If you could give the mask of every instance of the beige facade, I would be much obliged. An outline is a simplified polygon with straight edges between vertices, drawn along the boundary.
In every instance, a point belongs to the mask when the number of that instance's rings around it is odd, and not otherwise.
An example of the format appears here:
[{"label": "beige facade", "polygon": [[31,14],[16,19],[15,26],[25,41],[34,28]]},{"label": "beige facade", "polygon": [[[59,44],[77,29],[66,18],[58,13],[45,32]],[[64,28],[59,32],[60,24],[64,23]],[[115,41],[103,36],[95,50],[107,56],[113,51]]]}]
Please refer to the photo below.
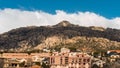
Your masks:
[{"label": "beige facade", "polygon": [[27,63],[38,62],[42,61],[42,59],[50,56],[50,53],[30,53],[32,54],[24,53],[3,53],[3,55],[2,53],[0,58],[4,58],[4,67],[8,68],[12,68],[12,67],[16,68],[20,68],[19,65],[19,64],[23,62]]}]

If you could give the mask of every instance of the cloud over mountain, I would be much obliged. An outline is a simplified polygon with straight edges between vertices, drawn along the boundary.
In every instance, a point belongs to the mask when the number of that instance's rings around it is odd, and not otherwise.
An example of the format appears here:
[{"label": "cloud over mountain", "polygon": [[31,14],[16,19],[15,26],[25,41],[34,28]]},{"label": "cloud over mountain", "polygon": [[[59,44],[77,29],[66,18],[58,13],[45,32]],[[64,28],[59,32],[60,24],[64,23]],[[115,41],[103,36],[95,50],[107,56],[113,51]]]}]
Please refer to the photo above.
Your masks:
[{"label": "cloud over mountain", "polygon": [[49,25],[54,25],[60,22],[61,21],[65,20],[69,21],[74,24],[77,24],[81,26],[101,26],[107,28],[107,27],[111,28],[115,28],[120,29],[120,17],[117,17],[112,19],[108,19],[98,14],[92,12],[86,11],[88,12],[82,12],[72,13],[68,13],[64,11],[60,10],[56,10],[56,13],[54,14],[46,13],[48,12],[39,11],[35,10],[37,11],[29,11],[17,9],[5,8],[7,9],[1,9],[0,12],[0,33],[2,33],[12,29],[21,27],[30,26],[34,26]]}]

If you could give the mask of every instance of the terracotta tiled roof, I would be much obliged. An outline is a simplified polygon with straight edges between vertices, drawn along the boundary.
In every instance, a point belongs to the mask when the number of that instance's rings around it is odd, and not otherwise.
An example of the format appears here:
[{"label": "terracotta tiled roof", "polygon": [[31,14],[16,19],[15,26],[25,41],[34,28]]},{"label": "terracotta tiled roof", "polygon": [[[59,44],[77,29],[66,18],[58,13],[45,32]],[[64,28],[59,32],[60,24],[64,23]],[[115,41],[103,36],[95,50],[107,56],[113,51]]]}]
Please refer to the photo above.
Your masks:
[{"label": "terracotta tiled roof", "polygon": [[41,66],[35,65],[30,68],[41,68]]},{"label": "terracotta tiled roof", "polygon": [[115,52],[120,53],[120,50],[108,50],[111,52]]}]

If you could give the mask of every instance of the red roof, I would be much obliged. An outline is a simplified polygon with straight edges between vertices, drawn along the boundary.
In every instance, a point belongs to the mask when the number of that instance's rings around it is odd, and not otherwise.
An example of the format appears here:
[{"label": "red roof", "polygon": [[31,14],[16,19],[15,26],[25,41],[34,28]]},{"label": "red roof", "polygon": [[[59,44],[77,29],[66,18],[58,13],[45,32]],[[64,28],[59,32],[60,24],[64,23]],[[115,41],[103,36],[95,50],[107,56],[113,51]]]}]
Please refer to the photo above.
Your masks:
[{"label": "red roof", "polygon": [[111,52],[115,52],[120,53],[120,50],[108,50]]}]

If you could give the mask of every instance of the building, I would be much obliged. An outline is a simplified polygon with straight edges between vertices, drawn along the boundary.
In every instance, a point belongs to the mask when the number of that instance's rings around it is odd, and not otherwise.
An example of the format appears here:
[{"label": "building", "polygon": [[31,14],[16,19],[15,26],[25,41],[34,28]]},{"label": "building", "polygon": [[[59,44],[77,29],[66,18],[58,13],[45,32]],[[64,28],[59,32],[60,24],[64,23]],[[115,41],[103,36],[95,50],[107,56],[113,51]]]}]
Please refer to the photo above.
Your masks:
[{"label": "building", "polygon": [[111,62],[115,62],[116,60],[116,59],[120,58],[120,50],[109,50],[110,51],[107,51],[108,56],[109,54],[109,61]]},{"label": "building", "polygon": [[27,66],[26,65],[30,67],[32,64],[39,62],[39,64],[43,63],[49,66],[50,64],[50,68],[91,68],[91,56],[86,53],[76,52],[70,52],[70,50],[66,48],[62,48],[60,54],[59,52],[47,53],[33,53],[27,54],[29,53],[3,53],[1,56],[2,59],[3,57],[5,61],[4,62],[4,67],[15,67],[13,68],[21,67],[21,64],[25,63],[24,64],[23,66]]},{"label": "building", "polygon": [[45,58],[49,58],[50,54],[51,53],[31,53],[30,56],[31,54],[31,58],[33,62],[39,62],[45,59]]},{"label": "building", "polygon": [[65,53],[60,53],[56,52],[51,55],[53,56],[50,56],[50,64],[51,68],[91,68],[91,56],[87,55],[89,54],[75,52]]},{"label": "building", "polygon": [[23,62],[25,62],[24,65],[21,66],[28,66],[32,65],[32,63],[36,62],[40,62],[44,59],[43,58],[49,57],[50,55],[50,53],[30,53],[32,54],[24,53],[4,53],[2,54],[1,54],[0,58],[3,58],[4,60],[4,67],[5,67],[9,68],[7,67],[11,68],[9,67],[14,68],[12,67],[17,68],[19,68]]},{"label": "building", "polygon": [[70,49],[66,48],[61,48],[61,53],[69,53],[70,51]]},{"label": "building", "polygon": [[3,53],[2,56],[2,58],[14,58],[21,59],[26,58],[24,59],[32,58],[26,53]]},{"label": "building", "polygon": [[120,53],[120,50],[109,50],[107,51],[108,53],[113,52]]}]

